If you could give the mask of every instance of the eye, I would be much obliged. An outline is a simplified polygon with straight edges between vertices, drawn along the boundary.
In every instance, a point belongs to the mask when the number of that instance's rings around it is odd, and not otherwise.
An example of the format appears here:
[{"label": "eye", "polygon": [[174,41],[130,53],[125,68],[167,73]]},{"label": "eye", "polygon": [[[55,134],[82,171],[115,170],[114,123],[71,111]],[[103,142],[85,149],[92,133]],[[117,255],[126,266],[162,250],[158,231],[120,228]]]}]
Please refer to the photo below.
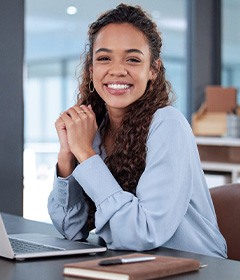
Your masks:
[{"label": "eye", "polygon": [[127,62],[133,63],[136,64],[134,63],[139,63],[142,61],[138,58],[134,57],[129,57],[131,58],[127,58]]},{"label": "eye", "polygon": [[110,58],[106,56],[101,56],[97,58],[97,61],[101,61],[105,62],[106,61],[110,61]]}]

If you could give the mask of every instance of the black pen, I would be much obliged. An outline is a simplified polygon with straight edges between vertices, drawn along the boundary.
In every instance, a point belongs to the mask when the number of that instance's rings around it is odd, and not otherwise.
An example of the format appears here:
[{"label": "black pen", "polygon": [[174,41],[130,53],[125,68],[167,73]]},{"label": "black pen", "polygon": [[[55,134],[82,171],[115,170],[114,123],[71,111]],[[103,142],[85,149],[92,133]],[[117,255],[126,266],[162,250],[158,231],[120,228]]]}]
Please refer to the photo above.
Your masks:
[{"label": "black pen", "polygon": [[150,261],[156,259],[156,257],[150,256],[148,257],[143,257],[127,258],[119,258],[113,259],[103,260],[98,263],[100,265],[110,265],[123,264],[132,263],[141,262]]}]

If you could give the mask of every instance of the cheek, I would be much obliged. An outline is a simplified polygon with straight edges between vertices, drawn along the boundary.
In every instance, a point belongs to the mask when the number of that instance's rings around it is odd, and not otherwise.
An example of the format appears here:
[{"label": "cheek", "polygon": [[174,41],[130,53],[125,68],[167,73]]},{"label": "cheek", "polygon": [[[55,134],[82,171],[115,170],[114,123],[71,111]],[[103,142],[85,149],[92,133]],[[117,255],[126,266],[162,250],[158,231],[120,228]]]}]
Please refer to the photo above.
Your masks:
[{"label": "cheek", "polygon": [[144,70],[146,71],[140,71],[138,74],[138,78],[139,84],[142,84],[140,85],[146,87],[148,82],[151,78],[150,71],[148,70]]},{"label": "cheek", "polygon": [[135,74],[136,75],[138,75],[139,79],[141,79],[145,81],[146,80],[148,81],[151,77],[151,69],[150,71],[149,67],[145,66],[140,69],[136,69]]},{"label": "cheek", "polygon": [[93,73],[92,78],[94,86],[95,89],[100,97],[103,98],[103,90],[102,77],[100,69],[99,68],[99,72],[96,68]]},{"label": "cheek", "polygon": [[100,86],[99,85],[100,77],[99,79],[99,74],[95,74],[99,72],[96,71],[94,75],[93,73],[92,77],[93,83],[95,87],[97,89],[96,87]]},{"label": "cheek", "polygon": [[92,76],[94,84],[97,83],[99,83],[102,79],[104,75],[104,71],[103,67],[101,67],[93,66]]}]

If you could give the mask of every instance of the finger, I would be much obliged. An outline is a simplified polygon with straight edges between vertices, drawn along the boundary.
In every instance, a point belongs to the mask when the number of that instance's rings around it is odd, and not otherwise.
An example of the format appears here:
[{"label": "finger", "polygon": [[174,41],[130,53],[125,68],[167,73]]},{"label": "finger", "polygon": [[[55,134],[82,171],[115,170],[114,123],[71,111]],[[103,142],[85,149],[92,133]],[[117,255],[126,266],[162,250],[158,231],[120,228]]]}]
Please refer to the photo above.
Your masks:
[{"label": "finger", "polygon": [[79,118],[79,114],[81,112],[79,112],[80,110],[77,111],[75,107],[72,107],[70,108],[66,111],[64,113],[62,116],[62,117],[64,120],[65,121],[69,121],[73,120],[73,121]]},{"label": "finger", "polygon": [[75,109],[77,113],[79,118],[83,120],[84,119],[86,119],[89,115],[90,117],[91,111],[86,107],[88,106],[78,106],[73,108]]},{"label": "finger", "polygon": [[[78,116],[82,114],[87,114],[87,112],[84,107],[81,107],[77,105],[76,105],[71,108],[74,110],[75,110],[78,115]],[[75,115],[74,112],[72,113],[74,114],[70,116],[73,116]]]},{"label": "finger", "polygon": [[86,112],[81,110],[82,111],[78,112],[78,119],[83,120],[88,118],[88,116]]},{"label": "finger", "polygon": [[64,122],[61,116],[60,115],[56,121],[55,120],[55,125],[56,129],[64,129],[66,127]]},{"label": "finger", "polygon": [[93,109],[92,108],[91,104],[90,104],[87,106],[92,113],[94,113]]},{"label": "finger", "polygon": [[86,105],[88,106],[84,105],[81,105],[80,108],[85,111],[88,116],[95,117],[95,114],[93,110],[91,105]]},{"label": "finger", "polygon": [[82,108],[78,108],[78,110],[76,110],[77,114],[87,114],[87,112],[86,111],[81,109]]},{"label": "finger", "polygon": [[89,106],[83,105],[81,105],[79,106],[80,110],[81,110],[87,114],[87,113],[91,113],[91,112],[88,107]]}]

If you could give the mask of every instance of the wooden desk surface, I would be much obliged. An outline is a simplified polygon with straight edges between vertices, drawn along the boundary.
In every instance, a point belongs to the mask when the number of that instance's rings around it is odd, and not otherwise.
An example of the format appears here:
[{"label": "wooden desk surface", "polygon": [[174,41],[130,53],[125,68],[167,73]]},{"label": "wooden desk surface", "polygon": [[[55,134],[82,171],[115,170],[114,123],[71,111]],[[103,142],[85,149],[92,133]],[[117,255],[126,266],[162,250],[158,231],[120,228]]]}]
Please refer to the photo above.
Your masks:
[{"label": "wooden desk surface", "polygon": [[[63,279],[66,280],[70,278],[64,278],[62,274],[64,264],[70,262],[77,262],[83,260],[88,260],[96,258],[113,256],[123,254],[129,252],[123,251],[112,251],[108,250],[107,252],[101,253],[94,255],[84,255],[72,257],[62,257],[46,258],[23,261],[22,262],[9,260],[0,257],[0,280],[59,280]],[[210,257],[164,248],[153,250],[148,252],[152,254],[181,257],[197,258],[202,264],[207,264],[207,267],[195,272],[169,277],[166,279],[173,280],[228,280],[235,280],[240,278],[240,262]],[[3,219],[7,229],[8,233],[21,233],[34,232],[45,233],[53,235],[59,235],[51,225],[27,220],[16,216],[6,214],[2,214]],[[89,237],[90,242],[98,243],[98,238],[93,234]]]}]

